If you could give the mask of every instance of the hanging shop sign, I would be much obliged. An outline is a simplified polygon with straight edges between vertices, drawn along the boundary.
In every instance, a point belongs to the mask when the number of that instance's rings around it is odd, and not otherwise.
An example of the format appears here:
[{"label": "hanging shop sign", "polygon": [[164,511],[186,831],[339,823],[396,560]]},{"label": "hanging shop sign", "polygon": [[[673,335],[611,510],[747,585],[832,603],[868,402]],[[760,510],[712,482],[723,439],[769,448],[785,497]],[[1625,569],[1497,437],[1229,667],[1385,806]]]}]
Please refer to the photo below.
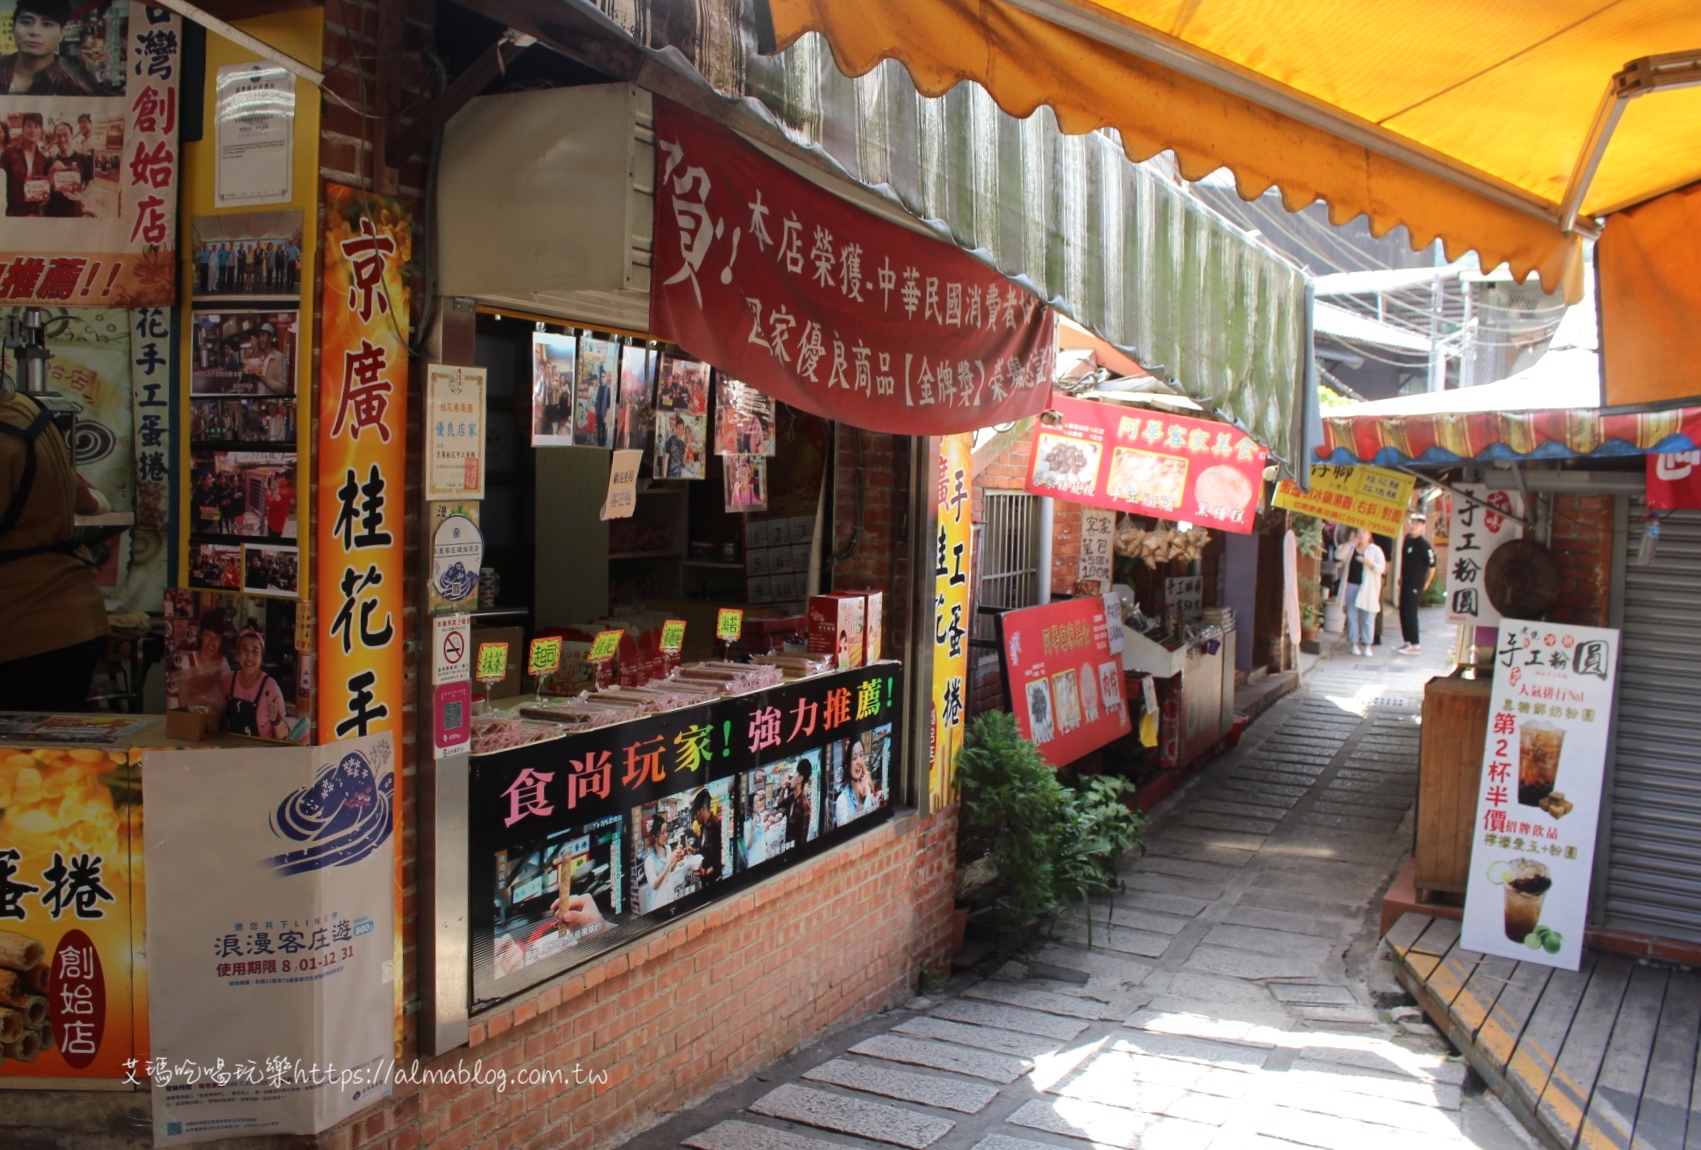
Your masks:
[{"label": "hanging shop sign", "polygon": [[482,1002],[511,995],[630,940],[683,911],[767,876],[890,809],[901,730],[902,669],[888,662],[854,670],[827,674],[473,759],[470,787],[470,866],[474,999]]},{"label": "hanging shop sign", "polygon": [[319,649],[318,737],[333,741],[401,728],[404,699],[403,637],[404,585],[403,537],[409,306],[405,275],[412,248],[409,218],[395,199],[327,183],[325,209],[323,320],[319,406],[317,534]]},{"label": "hanging shop sign", "polygon": [[1506,619],[1499,625],[1489,724],[1484,751],[1460,945],[1468,949],[1577,971],[1582,956],[1604,769],[1612,714],[1618,631]]},{"label": "hanging shop sign", "polygon": [[393,987],[402,980],[394,958],[393,871],[397,858],[398,771],[390,733],[316,747],[258,750],[149,752],[144,766],[152,802],[146,827],[148,964],[152,1059],[139,1075],[153,1078],[154,1145],[169,1146],[258,1133],[314,1135],[390,1094],[385,1074],[393,1053]]},{"label": "hanging shop sign", "polygon": [[1492,627],[1500,621],[1500,614],[1490,601],[1484,581],[1489,560],[1502,544],[1520,537],[1520,525],[1512,516],[1522,514],[1522,498],[1514,493],[1490,490],[1482,484],[1460,484],[1454,489],[1491,505],[1484,507],[1454,495],[1449,521],[1447,587],[1449,622]]},{"label": "hanging shop sign", "polygon": [[970,611],[973,434],[944,436],[940,441],[937,489],[937,534],[934,547],[933,668],[931,760],[929,785],[935,810],[951,802],[957,754],[963,745],[968,699],[968,640],[972,626]]},{"label": "hanging shop sign", "polygon": [[1412,476],[1380,468],[1316,464],[1311,467],[1310,491],[1302,491],[1291,481],[1281,481],[1272,502],[1274,506],[1387,536],[1398,537],[1403,528],[1415,480]]},{"label": "hanging shop sign", "polygon": [[484,457],[486,369],[482,368],[433,365],[427,367],[425,436],[426,440],[426,499],[431,500],[478,500],[484,497],[485,461]]},{"label": "hanging shop sign", "polygon": [[1047,405],[1054,364],[1053,317],[1037,298],[951,245],[880,219],[798,176],[729,130],[659,98],[656,102],[655,270],[650,292],[650,330],[764,394],[822,416],[876,431],[913,436],[968,431],[1035,414]]},{"label": "hanging shop sign", "polygon": [[1701,509],[1701,449],[1678,452],[1647,455],[1646,472],[1646,500],[1649,510]]},{"label": "hanging shop sign", "polygon": [[[144,978],[139,962],[144,886],[139,874],[140,843],[132,843],[131,830],[141,825],[141,779],[132,751],[60,744],[47,746],[0,744],[0,780],[7,780],[4,823],[0,825],[0,1035],[0,1078],[24,1077],[121,1079],[148,1047]],[[25,717],[46,728],[53,720],[38,714]]]},{"label": "hanging shop sign", "polygon": [[1266,449],[1229,424],[1177,416],[1148,409],[1055,396],[1049,406],[1059,419],[1036,423],[1026,487],[1032,493],[1110,509],[1244,533],[1253,531],[1266,457]]},{"label": "hanging shop sign", "polygon": [[1111,652],[1104,597],[1094,595],[999,614],[1000,650],[1018,729],[1054,767],[1064,766],[1131,731],[1125,699],[1122,661]]},{"label": "hanging shop sign", "polygon": [[118,0],[81,5],[68,5],[54,19],[38,10],[26,13],[44,32],[25,46],[12,31],[5,37],[12,54],[0,58],[0,121],[6,125],[7,204],[0,230],[0,302],[83,307],[156,307],[175,303],[181,20],[169,10]]}]

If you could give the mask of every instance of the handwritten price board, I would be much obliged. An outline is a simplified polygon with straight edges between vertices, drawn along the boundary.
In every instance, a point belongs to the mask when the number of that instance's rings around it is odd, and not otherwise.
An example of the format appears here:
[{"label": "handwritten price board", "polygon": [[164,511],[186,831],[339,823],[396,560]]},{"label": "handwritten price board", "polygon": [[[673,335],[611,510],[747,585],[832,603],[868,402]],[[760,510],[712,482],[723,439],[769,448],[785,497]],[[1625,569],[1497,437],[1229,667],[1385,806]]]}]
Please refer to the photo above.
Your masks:
[{"label": "handwritten price board", "polygon": [[661,649],[665,652],[671,654],[676,654],[682,650],[686,628],[686,620],[669,619],[664,622],[660,644]]},{"label": "handwritten price board", "polygon": [[531,642],[528,653],[528,674],[539,677],[553,674],[560,669],[562,658],[562,638],[558,637],[536,638]]},{"label": "handwritten price board", "polygon": [[744,613],[741,609],[721,608],[718,613],[716,629],[716,639],[726,642],[736,642],[741,637]]},{"label": "handwritten price board", "polygon": [[509,644],[502,642],[481,643],[478,647],[476,677],[480,682],[489,683],[499,682],[506,676]]},{"label": "handwritten price board", "polygon": [[624,632],[620,630],[609,630],[598,633],[593,641],[588,657],[590,662],[600,662],[610,660],[616,657]]}]

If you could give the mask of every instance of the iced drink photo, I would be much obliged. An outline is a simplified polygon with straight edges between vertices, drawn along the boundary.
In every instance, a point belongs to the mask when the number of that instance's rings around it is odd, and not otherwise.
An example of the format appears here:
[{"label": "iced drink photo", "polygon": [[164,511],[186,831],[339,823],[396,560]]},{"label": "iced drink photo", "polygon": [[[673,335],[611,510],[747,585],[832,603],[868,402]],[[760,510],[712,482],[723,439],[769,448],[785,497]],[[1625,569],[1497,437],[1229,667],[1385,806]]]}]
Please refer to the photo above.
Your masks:
[{"label": "iced drink photo", "polygon": [[1546,893],[1553,886],[1550,872],[1544,864],[1520,857],[1513,862],[1505,887],[1504,929],[1508,940],[1521,943],[1538,928]]},{"label": "iced drink photo", "polygon": [[1565,732],[1560,728],[1543,722],[1527,722],[1520,726],[1520,748],[1518,800],[1521,805],[1536,807],[1554,791],[1557,771],[1562,751]]}]

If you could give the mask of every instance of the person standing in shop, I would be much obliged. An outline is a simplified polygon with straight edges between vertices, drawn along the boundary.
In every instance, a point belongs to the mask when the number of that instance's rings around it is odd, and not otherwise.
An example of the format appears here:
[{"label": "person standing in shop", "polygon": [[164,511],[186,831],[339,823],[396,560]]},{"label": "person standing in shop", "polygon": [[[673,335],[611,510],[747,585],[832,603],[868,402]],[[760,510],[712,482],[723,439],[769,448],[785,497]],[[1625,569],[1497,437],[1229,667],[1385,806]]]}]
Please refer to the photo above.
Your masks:
[{"label": "person standing in shop", "polygon": [[44,407],[28,395],[0,389],[0,587],[0,710],[67,712],[85,709],[96,662],[104,651],[108,626],[104,603],[89,556],[72,542],[76,513],[95,514],[111,509],[106,500],[75,472],[69,446]]},{"label": "person standing in shop", "polygon": [[1350,540],[1339,548],[1336,555],[1337,561],[1347,564],[1347,579],[1342,601],[1346,616],[1347,634],[1354,655],[1369,655],[1375,641],[1375,619],[1380,610],[1380,599],[1383,573],[1387,564],[1385,552],[1374,541],[1370,531],[1361,528],[1356,530]]},{"label": "person standing in shop", "polygon": [[1424,515],[1415,513],[1408,518],[1406,535],[1402,545],[1399,606],[1403,643],[1396,653],[1408,655],[1421,653],[1419,622],[1419,600],[1434,580],[1436,572],[1436,558],[1432,547],[1425,536],[1426,519]]}]

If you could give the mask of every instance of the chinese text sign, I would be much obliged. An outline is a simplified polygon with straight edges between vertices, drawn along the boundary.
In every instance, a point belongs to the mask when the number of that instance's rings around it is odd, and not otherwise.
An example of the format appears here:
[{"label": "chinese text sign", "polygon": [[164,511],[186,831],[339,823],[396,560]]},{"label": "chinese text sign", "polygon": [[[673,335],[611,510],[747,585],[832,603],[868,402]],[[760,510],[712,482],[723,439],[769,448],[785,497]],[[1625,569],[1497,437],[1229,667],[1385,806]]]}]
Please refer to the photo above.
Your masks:
[{"label": "chinese text sign", "polygon": [[[1489,600],[1484,583],[1489,558],[1503,543],[1520,537],[1520,524],[1510,516],[1521,514],[1522,500],[1518,495],[1502,491],[1489,491],[1484,485],[1460,484],[1455,488],[1449,525],[1449,560],[1445,583],[1447,589],[1449,622],[1489,626],[1500,622],[1500,614]],[[1459,493],[1469,494],[1492,506],[1484,507],[1460,497]]]},{"label": "chinese text sign", "polygon": [[1061,767],[1131,731],[1121,659],[1112,653],[1104,598],[1096,595],[1010,611],[1000,614],[1001,647],[1012,706],[1019,732],[1034,743],[1052,766]]},{"label": "chinese text sign", "polygon": [[944,436],[940,441],[937,476],[937,525],[933,548],[934,570],[932,721],[932,758],[929,768],[929,787],[936,810],[952,800],[955,758],[963,743],[968,703],[968,640],[972,631],[971,598],[972,434]]},{"label": "chinese text sign", "polygon": [[1613,704],[1618,631],[1507,619],[1499,625],[1489,723],[1483,757],[1461,942],[1468,949],[1577,971],[1583,948],[1603,776]]},{"label": "chinese text sign", "polygon": [[1038,299],[955,247],[883,221],[785,168],[729,130],[658,98],[656,102],[656,179],[650,330],[770,397],[822,416],[879,432],[929,436],[973,430],[1033,414],[1046,407],[1054,365],[1053,319]]},{"label": "chinese text sign", "polygon": [[1275,506],[1379,534],[1397,537],[1401,534],[1415,480],[1412,476],[1378,468],[1317,464],[1311,467],[1310,492],[1301,491],[1291,480],[1279,483],[1273,502]]},{"label": "chinese text sign", "polygon": [[1182,417],[1148,409],[1055,396],[1050,407],[1062,418],[1059,422],[1036,424],[1026,487],[1031,492],[1095,506],[1246,533],[1253,531],[1266,455],[1264,448],[1229,424]]}]

